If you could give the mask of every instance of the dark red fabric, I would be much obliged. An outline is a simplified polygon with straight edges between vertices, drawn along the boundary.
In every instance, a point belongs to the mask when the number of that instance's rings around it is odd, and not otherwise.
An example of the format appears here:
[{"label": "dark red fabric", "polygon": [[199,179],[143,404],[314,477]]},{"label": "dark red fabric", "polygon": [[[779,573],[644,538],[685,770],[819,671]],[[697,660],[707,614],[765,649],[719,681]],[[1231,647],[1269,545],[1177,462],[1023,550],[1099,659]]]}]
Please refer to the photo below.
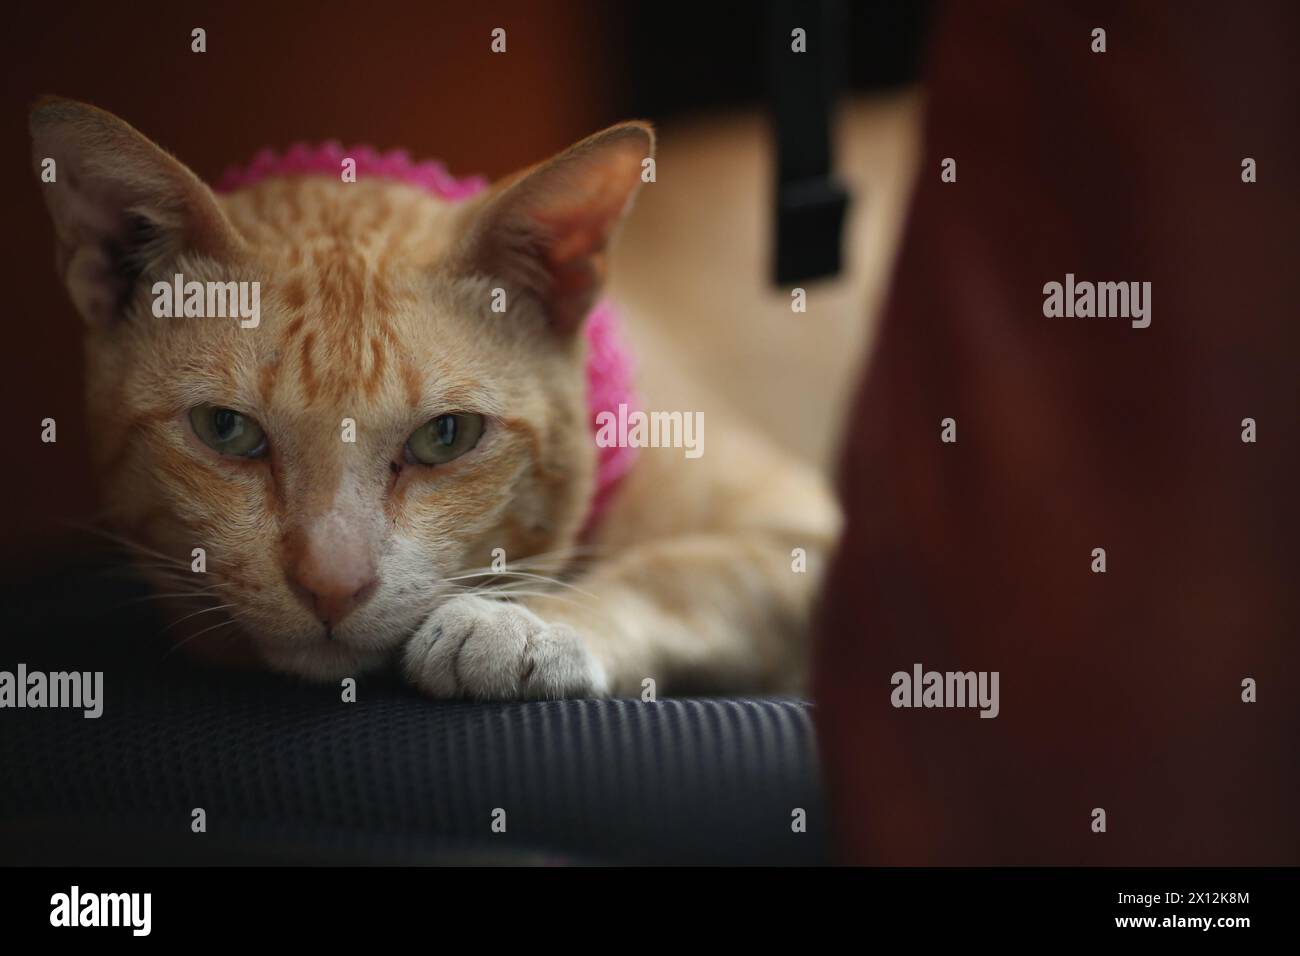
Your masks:
[{"label": "dark red fabric", "polygon": [[[1247,864],[1300,862],[1300,601],[1298,597],[1300,341],[1300,165],[1300,4],[959,4],[943,11],[931,47],[926,137],[920,179],[880,337],[852,418],[841,477],[849,528],[824,595],[815,683],[821,737],[842,860],[878,864]],[[970,710],[892,708],[890,675],[918,663],[935,670],[999,670],[1001,716],[987,720]],[[1069,273],[1081,280],[1152,282],[1152,326],[1135,330],[1126,319],[1045,318],[1043,285]],[[956,419],[958,443],[940,443],[940,419]],[[1092,28],[1107,29],[1107,53],[1090,52]],[[942,158],[957,159],[957,183],[940,182]],[[1258,161],[1258,183],[1241,182],[1242,158]],[[1258,443],[1240,441],[1244,417],[1257,419]],[[1258,703],[1241,702],[1241,680],[1258,681]],[[1107,573],[1091,573],[1092,548],[1106,549]],[[1107,810],[1107,833],[1090,829],[1096,807]]]}]

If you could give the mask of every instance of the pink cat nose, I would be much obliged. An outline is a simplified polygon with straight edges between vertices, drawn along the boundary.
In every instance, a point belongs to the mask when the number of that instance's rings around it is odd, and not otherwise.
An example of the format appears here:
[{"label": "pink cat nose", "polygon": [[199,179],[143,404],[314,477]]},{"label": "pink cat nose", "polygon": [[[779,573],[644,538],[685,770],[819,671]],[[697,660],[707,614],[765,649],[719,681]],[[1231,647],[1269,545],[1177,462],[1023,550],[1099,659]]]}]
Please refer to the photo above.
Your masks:
[{"label": "pink cat nose", "polygon": [[360,560],[349,560],[346,554],[318,557],[310,551],[290,569],[288,577],[291,588],[308,609],[331,630],[347,616],[371,598],[378,588],[379,581],[372,563]]}]

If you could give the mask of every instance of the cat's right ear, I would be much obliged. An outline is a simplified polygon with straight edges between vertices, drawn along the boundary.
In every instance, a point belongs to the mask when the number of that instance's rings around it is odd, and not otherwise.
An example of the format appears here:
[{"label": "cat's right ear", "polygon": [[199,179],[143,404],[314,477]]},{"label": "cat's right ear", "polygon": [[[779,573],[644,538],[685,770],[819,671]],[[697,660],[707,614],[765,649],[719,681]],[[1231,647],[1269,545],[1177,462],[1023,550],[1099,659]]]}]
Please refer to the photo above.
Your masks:
[{"label": "cat's right ear", "polygon": [[103,326],[118,320],[141,274],[175,257],[182,249],[219,258],[233,254],[243,244],[208,187],[190,170],[125,122],[95,106],[48,96],[34,105],[30,119],[34,164],[55,229],[57,268],[77,309],[89,324]]},{"label": "cat's right ear", "polygon": [[654,133],[647,123],[631,122],[617,124],[576,144],[555,157],[498,184],[489,193],[464,205],[460,213],[464,224],[458,247],[452,255],[453,268],[503,279],[540,302],[554,329],[570,332],[578,329],[596,301],[606,277],[609,247],[642,182],[643,170],[654,153]]}]

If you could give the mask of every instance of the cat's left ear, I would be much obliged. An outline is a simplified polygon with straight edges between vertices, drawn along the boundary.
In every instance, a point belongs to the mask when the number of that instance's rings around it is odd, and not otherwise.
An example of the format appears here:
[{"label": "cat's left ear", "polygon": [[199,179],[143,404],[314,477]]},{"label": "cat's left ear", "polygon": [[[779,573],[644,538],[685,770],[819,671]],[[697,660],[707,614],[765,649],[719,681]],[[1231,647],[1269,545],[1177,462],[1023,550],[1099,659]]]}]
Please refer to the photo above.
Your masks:
[{"label": "cat's left ear", "polygon": [[553,328],[567,332],[578,328],[594,304],[606,277],[611,239],[642,182],[644,161],[654,155],[654,133],[647,123],[631,122],[613,126],[584,140],[546,162],[513,176],[467,207],[458,249],[453,255],[453,268],[499,278],[539,300]]},{"label": "cat's left ear", "polygon": [[[185,251],[221,258],[236,253],[242,242],[208,187],[190,170],[120,118],[91,105],[57,97],[46,97],[34,106],[30,120],[34,164],[56,232],[57,266],[75,306],[91,326],[106,326],[119,318],[140,276]],[[44,178],[49,160],[53,160],[53,181]]]}]

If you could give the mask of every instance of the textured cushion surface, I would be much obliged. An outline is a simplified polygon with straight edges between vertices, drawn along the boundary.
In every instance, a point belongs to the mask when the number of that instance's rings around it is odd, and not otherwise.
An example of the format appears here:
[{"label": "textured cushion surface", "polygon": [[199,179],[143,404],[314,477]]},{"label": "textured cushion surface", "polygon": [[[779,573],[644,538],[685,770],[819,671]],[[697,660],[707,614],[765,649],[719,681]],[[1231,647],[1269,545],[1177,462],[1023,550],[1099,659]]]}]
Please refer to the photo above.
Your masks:
[{"label": "textured cushion surface", "polygon": [[[12,620],[0,645],[0,670],[104,670],[104,716],[86,720],[78,710],[4,710],[0,723],[0,848],[8,860],[31,862],[460,862],[531,861],[696,863],[823,862],[823,816],[809,706],[790,699],[587,700],[489,704],[433,702],[416,695],[388,674],[359,679],[356,703],[343,703],[341,687],[311,685],[269,674],[198,669],[150,638],[158,623],[136,611],[107,609],[142,593],[77,575],[28,583],[5,601]],[[807,812],[808,833],[793,832],[791,814],[799,807]],[[191,833],[192,809],[206,811],[207,833]],[[505,810],[505,833],[491,829],[496,809]]]}]

